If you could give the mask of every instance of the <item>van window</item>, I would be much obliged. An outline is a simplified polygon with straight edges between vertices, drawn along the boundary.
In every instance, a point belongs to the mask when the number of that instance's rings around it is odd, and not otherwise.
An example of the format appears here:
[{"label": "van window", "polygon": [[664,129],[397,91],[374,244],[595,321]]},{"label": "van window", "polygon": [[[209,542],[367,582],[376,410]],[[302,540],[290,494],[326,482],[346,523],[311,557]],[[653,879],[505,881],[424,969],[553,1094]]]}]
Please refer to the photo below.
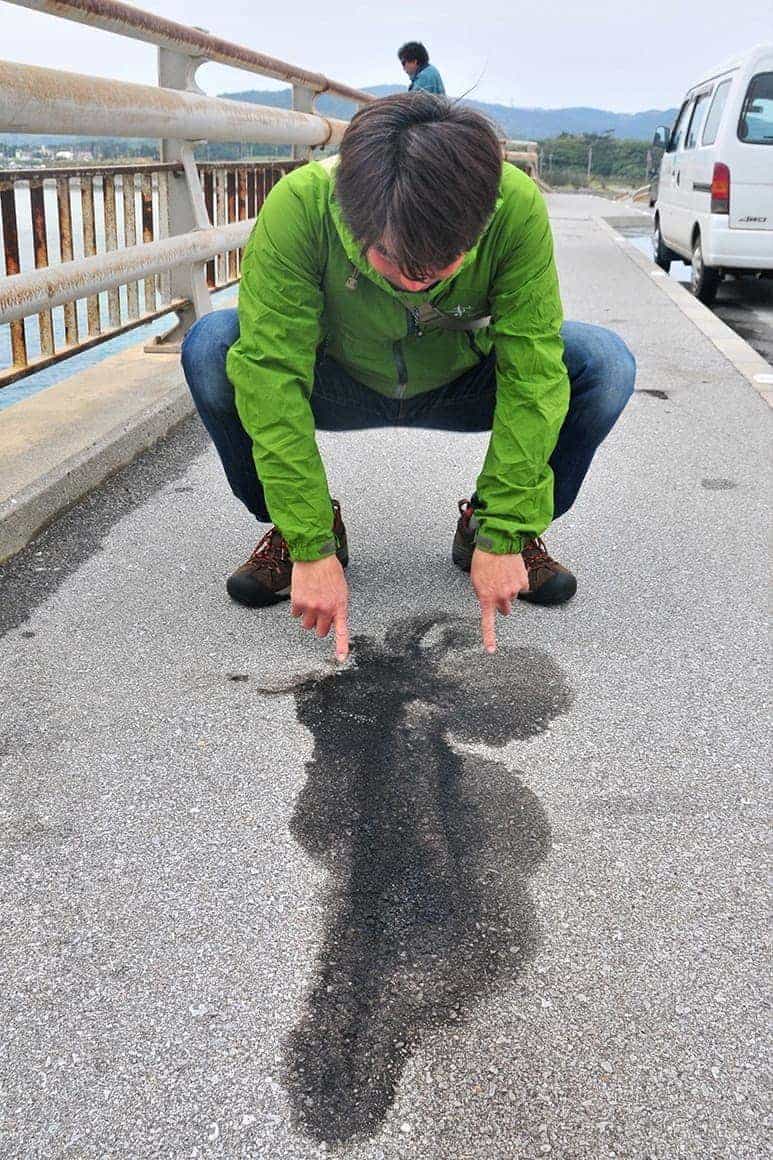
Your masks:
[{"label": "van window", "polygon": [[711,96],[711,90],[699,94],[694,105],[689,127],[687,134],[684,148],[687,150],[695,148],[698,143],[699,134],[707,104]]},{"label": "van window", "polygon": [[715,91],[714,96],[706,121],[702,139],[702,145],[710,145],[715,143],[730,87],[732,83],[732,77],[722,82]]},{"label": "van window", "polygon": [[671,133],[666,151],[670,153],[676,151],[679,147],[682,137],[685,125],[687,112],[690,106],[690,101],[685,101],[681,108],[676,122]]},{"label": "van window", "polygon": [[743,104],[738,127],[738,138],[745,143],[773,145],[773,72],[766,72],[755,75],[751,81]]}]

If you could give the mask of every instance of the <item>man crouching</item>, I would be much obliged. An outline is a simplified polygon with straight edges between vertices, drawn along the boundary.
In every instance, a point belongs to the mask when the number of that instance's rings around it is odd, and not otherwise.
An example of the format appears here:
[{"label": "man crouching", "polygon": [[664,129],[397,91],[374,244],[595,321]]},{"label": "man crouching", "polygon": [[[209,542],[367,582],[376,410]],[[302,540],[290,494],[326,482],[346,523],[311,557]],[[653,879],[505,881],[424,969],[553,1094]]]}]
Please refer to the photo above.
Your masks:
[{"label": "man crouching", "polygon": [[233,492],[260,521],[272,524],[248,559],[226,582],[232,599],[259,608],[290,597],[292,614],[322,638],[334,627],[339,660],[348,655],[347,539],[338,502],[331,499],[314,432],[402,426],[468,432],[491,431],[489,446],[471,498],[460,502],[451,558],[469,574],[480,606],[484,647],[495,650],[495,613],[508,614],[516,597],[543,605],[563,603],[577,590],[572,572],[551,557],[541,537],[550,524],[573,504],[596,449],[611,429],[634,389],[635,361],[620,339],[605,329],[578,323],[564,324],[550,229],[543,197],[529,176],[505,162],[493,128],[479,113],[441,97],[419,92],[388,97],[358,111],[346,131],[338,157],[302,166],[282,179],[267,197],[245,251],[237,310],[219,310],[199,320],[184,339],[182,364],[198,410],[217,448]]}]

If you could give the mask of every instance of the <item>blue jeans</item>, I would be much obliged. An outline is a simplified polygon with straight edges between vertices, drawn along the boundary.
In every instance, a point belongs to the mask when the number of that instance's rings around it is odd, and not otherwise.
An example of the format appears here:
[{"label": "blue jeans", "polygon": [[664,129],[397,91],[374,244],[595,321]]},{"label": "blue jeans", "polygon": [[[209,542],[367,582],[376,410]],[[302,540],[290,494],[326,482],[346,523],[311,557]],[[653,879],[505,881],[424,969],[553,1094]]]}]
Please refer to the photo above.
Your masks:
[{"label": "blue jeans", "polygon": [[[621,339],[610,331],[593,325],[567,321],[563,326],[564,358],[571,385],[570,405],[550,461],[554,474],[554,518],[571,508],[596,450],[612,428],[632,393],[635,375],[635,360]],[[311,403],[317,429],[333,431],[399,426],[466,432],[491,430],[496,392],[495,364],[493,355],[452,382],[424,394],[402,400],[384,396],[354,381],[342,367],[326,356],[317,360]],[[199,415],[214,442],[233,493],[262,522],[270,521],[253,459],[251,439],[243,429],[235,407],[234,391],[226,373],[226,354],[240,333],[236,309],[223,309],[204,316],[188,331],[182,346],[182,366]]]}]

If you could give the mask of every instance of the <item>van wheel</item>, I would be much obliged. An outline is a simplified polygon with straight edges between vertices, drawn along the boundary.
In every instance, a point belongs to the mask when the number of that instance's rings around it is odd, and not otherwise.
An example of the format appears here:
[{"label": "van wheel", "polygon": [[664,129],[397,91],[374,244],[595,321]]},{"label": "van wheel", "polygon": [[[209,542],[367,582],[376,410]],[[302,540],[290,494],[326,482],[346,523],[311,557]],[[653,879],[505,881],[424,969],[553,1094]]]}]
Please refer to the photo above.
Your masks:
[{"label": "van wheel", "polygon": [[704,266],[700,235],[697,235],[692,250],[691,287],[693,295],[706,305],[711,305],[715,299],[718,288],[722,277],[717,269]]},{"label": "van wheel", "polygon": [[657,216],[654,220],[652,238],[653,258],[656,265],[666,272],[669,272],[672,261],[675,260],[675,255],[664,243],[660,229],[659,219]]}]

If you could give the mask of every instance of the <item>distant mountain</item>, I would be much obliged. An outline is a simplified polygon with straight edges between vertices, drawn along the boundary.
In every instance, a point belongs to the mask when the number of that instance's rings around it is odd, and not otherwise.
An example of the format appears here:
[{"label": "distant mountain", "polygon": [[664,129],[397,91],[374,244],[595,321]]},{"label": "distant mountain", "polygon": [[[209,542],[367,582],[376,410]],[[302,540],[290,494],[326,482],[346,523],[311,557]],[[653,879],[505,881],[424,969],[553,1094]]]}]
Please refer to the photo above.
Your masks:
[{"label": "distant mountain", "polygon": [[[563,133],[602,133],[612,130],[612,135],[619,138],[650,141],[658,125],[672,124],[677,112],[675,108],[645,111],[633,114],[612,112],[590,107],[575,107],[560,109],[524,108],[470,100],[464,102],[483,112],[496,122],[510,139],[538,139],[555,137]],[[276,107],[291,108],[291,89],[287,89],[222,93],[225,98]],[[321,115],[344,119],[351,117],[354,106],[349,102],[324,93],[316,103]],[[379,97],[404,90],[401,86],[373,86],[364,90]]]}]

